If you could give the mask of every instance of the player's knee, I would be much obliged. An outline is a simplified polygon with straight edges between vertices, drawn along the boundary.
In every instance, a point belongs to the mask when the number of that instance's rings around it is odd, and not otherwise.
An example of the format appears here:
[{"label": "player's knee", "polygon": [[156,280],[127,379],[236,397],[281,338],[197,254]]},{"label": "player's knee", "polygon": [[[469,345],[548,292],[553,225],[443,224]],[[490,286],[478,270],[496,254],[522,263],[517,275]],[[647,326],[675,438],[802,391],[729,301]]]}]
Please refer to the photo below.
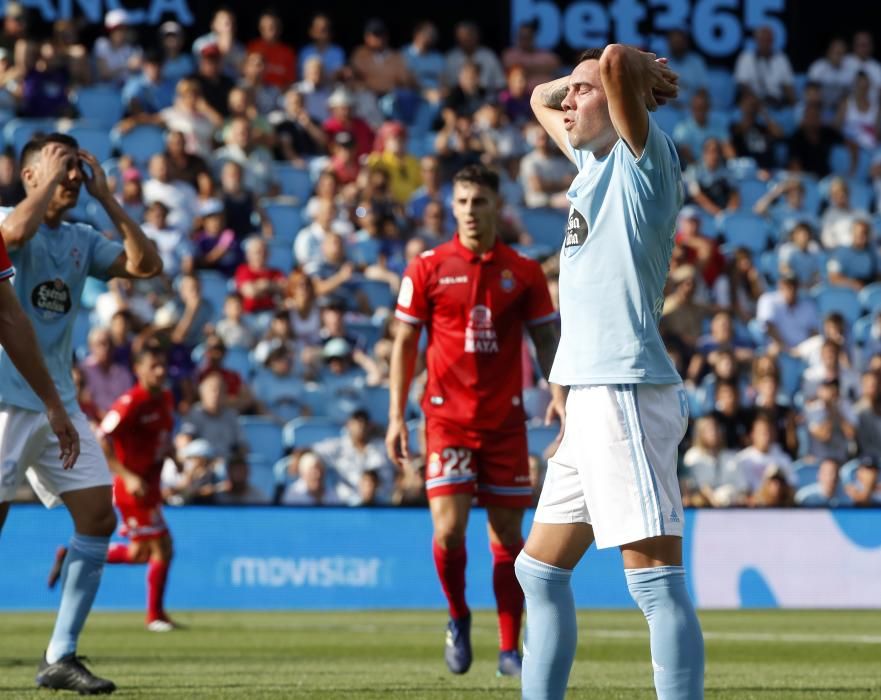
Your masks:
[{"label": "player's knee", "polygon": [[457,526],[455,523],[450,525],[438,527],[435,531],[435,540],[442,549],[456,549],[463,545],[465,541],[465,528]]},{"label": "player's knee", "polygon": [[114,532],[117,526],[117,517],[112,507],[107,509],[103,509],[99,512],[95,513],[90,524],[90,528],[95,536],[103,536],[110,537]]},{"label": "player's knee", "polygon": [[156,541],[154,545],[153,556],[157,559],[167,562],[171,561],[174,555],[173,544],[172,540],[166,537]]},{"label": "player's knee", "polygon": [[130,547],[129,554],[132,561],[136,563],[146,563],[150,556],[150,548],[141,542],[134,542]]}]

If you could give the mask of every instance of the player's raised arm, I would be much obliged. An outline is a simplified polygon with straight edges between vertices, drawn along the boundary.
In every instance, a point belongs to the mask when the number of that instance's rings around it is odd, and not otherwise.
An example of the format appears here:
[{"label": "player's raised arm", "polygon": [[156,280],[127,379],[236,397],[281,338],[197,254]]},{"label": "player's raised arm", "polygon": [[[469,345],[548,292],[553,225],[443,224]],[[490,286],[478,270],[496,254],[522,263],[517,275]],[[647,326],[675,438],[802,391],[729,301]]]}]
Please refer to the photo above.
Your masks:
[{"label": "player's raised arm", "polygon": [[112,277],[149,278],[159,275],[162,271],[163,264],[156,248],[137,223],[130,217],[116,200],[107,182],[106,175],[96,157],[87,151],[81,149],[78,156],[89,167],[87,172],[84,168],[86,188],[104,209],[122,238],[124,251],[108,270],[108,275]]},{"label": "player's raised arm", "polygon": [[599,60],[600,76],[607,99],[609,112],[614,128],[637,158],[642,155],[647,140],[649,124],[647,110],[653,111],[678,94],[678,76],[652,53],[647,53],[626,45],[612,44],[605,48]]},{"label": "player's raised arm", "polygon": [[565,126],[565,116],[561,105],[568,92],[570,75],[546,83],[538,85],[533,91],[530,101],[531,107],[538,121],[551,137],[566,157],[571,161],[575,162],[569,144]]},{"label": "player's raised arm", "polygon": [[389,425],[386,437],[386,445],[389,458],[398,466],[402,468],[409,457],[408,432],[405,420],[407,398],[417,359],[421,325],[414,325],[399,320],[397,324],[391,357],[389,383],[390,402],[389,417]]},{"label": "player's raised arm", "polygon": [[52,379],[44,363],[37,339],[30,321],[21,306],[12,285],[5,281],[0,281],[0,343],[19,372],[45,406],[51,429],[59,439],[60,453],[64,469],[73,468],[80,451],[79,437],[65,409]]}]

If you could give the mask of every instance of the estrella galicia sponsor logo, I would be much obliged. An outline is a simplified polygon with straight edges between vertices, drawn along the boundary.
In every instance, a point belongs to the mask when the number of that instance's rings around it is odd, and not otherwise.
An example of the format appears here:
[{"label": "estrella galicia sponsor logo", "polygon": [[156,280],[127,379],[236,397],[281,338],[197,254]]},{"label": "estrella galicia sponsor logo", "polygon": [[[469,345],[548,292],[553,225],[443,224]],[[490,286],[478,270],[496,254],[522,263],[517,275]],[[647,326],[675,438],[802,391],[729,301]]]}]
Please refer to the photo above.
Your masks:
[{"label": "estrella galicia sponsor logo", "polygon": [[579,211],[572,207],[567,221],[566,232],[563,248],[568,248],[581,246],[585,241],[588,235],[588,225],[586,220]]},{"label": "estrella galicia sponsor logo", "polygon": [[33,306],[44,319],[50,320],[66,314],[70,311],[72,303],[70,290],[61,278],[40,283],[33,289],[31,299]]}]

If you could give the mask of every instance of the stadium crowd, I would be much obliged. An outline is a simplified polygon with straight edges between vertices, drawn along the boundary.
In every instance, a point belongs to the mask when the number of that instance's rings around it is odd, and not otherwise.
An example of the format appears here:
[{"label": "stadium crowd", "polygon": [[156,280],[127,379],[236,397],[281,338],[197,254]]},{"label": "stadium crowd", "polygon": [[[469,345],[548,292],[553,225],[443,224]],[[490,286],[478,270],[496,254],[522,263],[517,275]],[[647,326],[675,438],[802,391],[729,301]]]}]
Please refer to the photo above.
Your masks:
[{"label": "stadium crowd", "polygon": [[[503,178],[502,239],[541,261],[555,298],[559,246],[567,221],[567,190],[575,171],[531,117],[531,88],[568,71],[555,54],[535,48],[535,26],[521,26],[514,44],[499,55],[482,45],[478,28],[468,21],[457,24],[452,49],[440,51],[436,26],[419,22],[407,44],[397,49],[381,19],[367,21],[361,46],[336,46],[330,16],[316,15],[308,26],[308,44],[291,46],[279,16],[267,9],[258,18],[255,39],[243,44],[232,12],[217,9],[209,33],[195,38],[175,22],[165,22],[142,44],[124,9],[107,12],[104,34],[88,47],[74,21],[57,21],[47,37],[34,40],[24,7],[9,1],[0,37],[0,102],[5,150],[0,159],[0,205],[13,206],[23,197],[15,156],[33,132],[62,130],[101,158],[122,204],[155,243],[165,264],[161,279],[87,284],[74,332],[81,407],[96,426],[115,398],[132,385],[131,353],[150,338],[166,347],[178,418],[174,437],[177,459],[166,462],[162,483],[167,503],[424,504],[424,484],[420,465],[398,475],[386,456],[381,436],[388,409],[387,385],[395,296],[408,261],[453,235],[450,177],[464,165],[481,162],[496,168]],[[693,427],[682,449],[681,479],[686,506],[870,505],[881,502],[881,260],[876,236],[881,228],[881,75],[870,32],[832,41],[805,74],[796,74],[765,26],[731,71],[706,66],[681,30],[669,33],[669,64],[680,74],[681,97],[653,115],[679,148],[688,203],[679,217],[661,328],[688,390]],[[528,341],[524,339],[523,372],[535,491],[558,430],[540,424],[548,399]],[[114,235],[102,210],[84,193],[70,216]],[[413,445],[419,445],[419,381],[411,399]]]}]

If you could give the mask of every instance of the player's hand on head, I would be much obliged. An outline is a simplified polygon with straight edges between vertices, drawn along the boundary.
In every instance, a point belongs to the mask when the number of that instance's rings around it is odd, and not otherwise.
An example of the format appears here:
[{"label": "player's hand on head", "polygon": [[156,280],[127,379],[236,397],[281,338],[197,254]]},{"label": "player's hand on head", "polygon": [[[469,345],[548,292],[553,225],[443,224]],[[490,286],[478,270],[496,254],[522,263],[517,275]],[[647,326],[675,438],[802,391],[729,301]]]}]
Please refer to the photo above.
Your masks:
[{"label": "player's hand on head", "polygon": [[78,154],[79,158],[87,167],[83,169],[86,187],[88,192],[94,197],[98,198],[103,195],[108,195],[111,193],[106,174],[97,158],[91,153],[84,149],[79,149]]},{"label": "player's hand on head", "polygon": [[409,459],[409,449],[408,440],[409,436],[406,424],[401,418],[394,420],[390,420],[386,436],[386,446],[388,457],[399,469],[403,469]]},{"label": "player's hand on head", "polygon": [[80,445],[79,436],[66,411],[62,406],[47,408],[47,416],[50,427],[59,440],[60,456],[64,470],[73,468],[80,454]]},{"label": "player's hand on head", "polygon": [[65,145],[55,142],[49,142],[42,148],[38,167],[40,167],[41,181],[60,182],[66,177],[68,170],[68,160],[69,156]]},{"label": "player's hand on head", "polygon": [[649,111],[654,111],[659,107],[678,96],[679,87],[678,82],[678,76],[667,64],[667,58],[657,57],[655,53],[643,52],[644,62],[644,97],[646,106]]}]

